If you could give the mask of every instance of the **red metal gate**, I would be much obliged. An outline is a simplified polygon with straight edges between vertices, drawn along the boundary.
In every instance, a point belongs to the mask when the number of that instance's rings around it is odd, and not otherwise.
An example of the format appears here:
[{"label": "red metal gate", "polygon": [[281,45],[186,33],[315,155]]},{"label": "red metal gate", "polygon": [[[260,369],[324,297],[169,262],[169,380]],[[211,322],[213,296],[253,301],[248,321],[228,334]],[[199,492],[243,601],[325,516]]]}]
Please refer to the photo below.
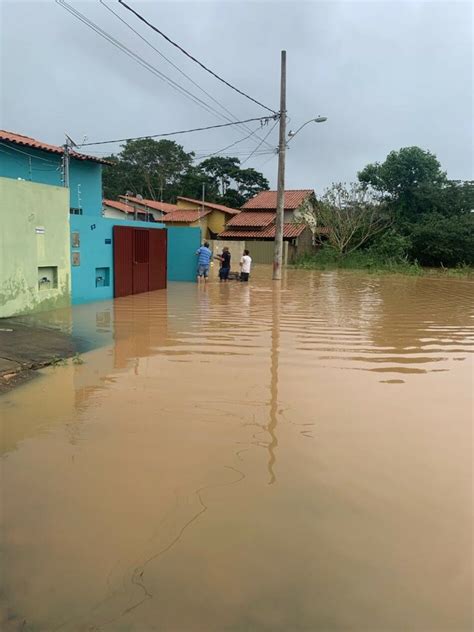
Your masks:
[{"label": "red metal gate", "polygon": [[166,230],[149,230],[149,250],[150,254],[149,273],[149,291],[167,288],[167,234]]},{"label": "red metal gate", "polygon": [[144,229],[117,225],[113,227],[114,249],[114,296],[118,297],[166,288],[167,269],[166,265],[167,249],[167,234],[165,229]]},{"label": "red metal gate", "polygon": [[133,229],[133,293],[135,294],[149,291],[149,262],[150,258],[149,245],[149,230]]}]

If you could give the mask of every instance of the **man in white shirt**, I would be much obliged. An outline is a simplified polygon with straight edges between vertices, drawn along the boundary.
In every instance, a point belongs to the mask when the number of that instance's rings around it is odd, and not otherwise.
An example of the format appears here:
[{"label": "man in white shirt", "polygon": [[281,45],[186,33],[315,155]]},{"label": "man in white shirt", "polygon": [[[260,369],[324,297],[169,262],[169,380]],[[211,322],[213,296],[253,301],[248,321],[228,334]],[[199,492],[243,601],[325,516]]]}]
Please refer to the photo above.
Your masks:
[{"label": "man in white shirt", "polygon": [[240,281],[244,282],[248,282],[251,269],[252,260],[250,256],[249,250],[245,249],[243,255],[240,261],[241,274],[240,275]]}]

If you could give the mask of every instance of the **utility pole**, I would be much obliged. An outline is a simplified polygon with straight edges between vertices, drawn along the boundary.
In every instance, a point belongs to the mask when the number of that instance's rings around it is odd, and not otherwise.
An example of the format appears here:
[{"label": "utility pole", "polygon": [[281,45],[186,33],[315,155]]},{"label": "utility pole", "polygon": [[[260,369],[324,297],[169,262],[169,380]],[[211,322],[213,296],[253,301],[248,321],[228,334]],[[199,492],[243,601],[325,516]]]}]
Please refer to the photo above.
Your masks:
[{"label": "utility pole", "polygon": [[273,275],[273,280],[281,280],[282,270],[283,235],[284,213],[285,166],[286,144],[286,52],[284,49],[281,53],[281,73],[280,96],[279,127],[278,171],[277,192],[277,201],[274,246]]},{"label": "utility pole", "polygon": [[69,138],[66,134],[66,137],[64,147],[64,187],[69,187]]}]

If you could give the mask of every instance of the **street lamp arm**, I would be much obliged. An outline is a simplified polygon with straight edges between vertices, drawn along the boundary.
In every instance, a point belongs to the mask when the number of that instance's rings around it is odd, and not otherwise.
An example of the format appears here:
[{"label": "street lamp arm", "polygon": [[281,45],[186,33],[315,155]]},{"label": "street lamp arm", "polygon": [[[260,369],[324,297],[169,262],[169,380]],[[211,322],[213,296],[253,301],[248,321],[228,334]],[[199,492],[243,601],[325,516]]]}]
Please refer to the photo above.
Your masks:
[{"label": "street lamp arm", "polygon": [[326,121],[327,117],[323,116],[319,116],[317,117],[309,120],[304,123],[294,132],[290,131],[288,134],[289,138],[290,137],[288,142],[289,142],[307,125],[312,122],[321,123]]}]

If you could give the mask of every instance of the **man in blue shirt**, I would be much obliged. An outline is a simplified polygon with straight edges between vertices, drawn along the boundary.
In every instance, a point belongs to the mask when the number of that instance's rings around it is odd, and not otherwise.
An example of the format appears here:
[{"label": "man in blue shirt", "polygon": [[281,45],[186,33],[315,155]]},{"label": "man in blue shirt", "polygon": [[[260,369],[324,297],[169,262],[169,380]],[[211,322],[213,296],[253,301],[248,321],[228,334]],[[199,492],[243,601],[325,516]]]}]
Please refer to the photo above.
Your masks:
[{"label": "man in blue shirt", "polygon": [[207,282],[209,272],[210,262],[212,258],[212,252],[209,247],[209,243],[206,242],[195,252],[198,257],[197,279],[199,283],[202,278]]}]

